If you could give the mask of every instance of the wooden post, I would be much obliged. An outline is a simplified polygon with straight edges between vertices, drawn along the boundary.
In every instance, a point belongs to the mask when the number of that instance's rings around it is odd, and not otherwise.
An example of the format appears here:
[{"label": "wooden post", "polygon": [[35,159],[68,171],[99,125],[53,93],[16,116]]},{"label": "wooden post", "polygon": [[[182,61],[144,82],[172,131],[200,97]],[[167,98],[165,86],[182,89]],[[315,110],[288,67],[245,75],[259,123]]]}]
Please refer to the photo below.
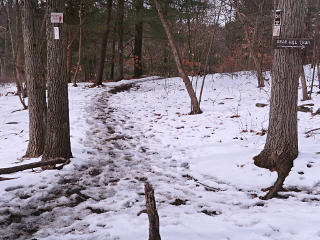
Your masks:
[{"label": "wooden post", "polygon": [[159,231],[159,218],[158,213],[156,208],[156,204],[154,194],[154,190],[152,186],[147,181],[145,184],[145,194],[146,206],[146,210],[148,215],[149,221],[149,240],[161,240],[160,234]]}]

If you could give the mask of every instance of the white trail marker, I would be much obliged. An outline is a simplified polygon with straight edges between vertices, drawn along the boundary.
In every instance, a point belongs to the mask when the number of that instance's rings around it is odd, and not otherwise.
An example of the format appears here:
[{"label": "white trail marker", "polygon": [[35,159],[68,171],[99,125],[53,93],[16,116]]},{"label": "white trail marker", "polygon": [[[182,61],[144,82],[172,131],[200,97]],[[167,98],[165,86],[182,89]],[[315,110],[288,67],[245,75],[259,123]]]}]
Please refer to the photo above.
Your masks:
[{"label": "white trail marker", "polygon": [[59,40],[60,39],[59,36],[59,27],[54,27],[54,38],[55,40]]}]

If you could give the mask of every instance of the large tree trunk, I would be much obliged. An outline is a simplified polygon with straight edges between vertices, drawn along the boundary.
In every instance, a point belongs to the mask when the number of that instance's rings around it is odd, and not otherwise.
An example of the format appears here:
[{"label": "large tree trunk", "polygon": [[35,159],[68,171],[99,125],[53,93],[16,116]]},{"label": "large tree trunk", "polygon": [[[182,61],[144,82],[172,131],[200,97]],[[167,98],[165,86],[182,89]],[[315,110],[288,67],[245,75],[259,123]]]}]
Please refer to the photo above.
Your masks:
[{"label": "large tree trunk", "polygon": [[106,51],[109,33],[110,31],[110,26],[112,7],[112,0],[108,0],[107,5],[106,24],[106,28],[103,34],[102,42],[101,43],[100,56],[98,62],[98,66],[96,76],[96,85],[102,85],[104,64],[105,63]]},{"label": "large tree trunk", "polygon": [[195,93],[192,86],[191,82],[189,78],[186,74],[184,70],[182,65],[181,58],[176,45],[172,34],[168,23],[165,17],[161,6],[158,1],[159,0],[154,0],[154,3],[158,13],[163,26],[167,35],[173,54],[178,70],[180,77],[182,78],[185,85],[188,93],[191,100],[191,114],[200,114],[201,112],[199,104]]},{"label": "large tree trunk", "polygon": [[[272,86],[271,93],[271,100],[269,118],[269,126],[267,140],[264,149],[258,156],[254,157],[254,161],[257,166],[277,171],[278,175],[278,179],[274,187],[267,196],[267,199],[271,198],[276,193],[275,189],[280,187],[292,168],[294,159],[298,156],[297,114],[298,87],[299,77],[301,72],[300,69],[302,64],[301,53],[299,49],[274,49],[273,70]],[[278,9],[283,9],[282,17],[283,21],[280,38],[299,38],[303,37],[304,29],[304,1],[288,0],[279,0]]]},{"label": "large tree trunk", "polygon": [[123,49],[124,51],[123,42],[123,30],[124,12],[124,0],[118,0],[117,13],[117,22],[118,40],[118,51],[119,55],[118,62],[118,68],[116,80],[118,81],[123,79],[124,75],[123,76],[123,71],[124,65],[123,67],[124,62]]},{"label": "large tree trunk", "polygon": [[40,24],[39,18],[40,16],[37,0],[30,0],[24,2],[23,26],[25,65],[25,71],[28,88],[28,98],[29,120],[29,141],[27,151],[25,157],[38,157],[43,154],[45,140],[46,108],[45,78],[44,68],[41,57],[41,40],[38,31]]},{"label": "large tree trunk", "polygon": [[143,71],[142,70],[142,55],[143,27],[142,15],[143,7],[143,0],[137,0],[135,1],[136,9],[136,17],[135,32],[135,36],[134,55],[134,77],[138,78],[142,75]]},{"label": "large tree trunk", "polygon": [[[70,144],[70,130],[69,117],[68,94],[68,85],[66,75],[66,44],[67,38],[64,24],[50,24],[50,18],[48,18],[47,25],[47,61],[48,71],[47,75],[48,87],[48,106],[47,119],[46,138],[45,147],[43,155],[43,160],[59,157],[68,159],[72,156]],[[61,12],[65,14],[65,0],[49,0],[47,3],[48,9],[48,13],[55,12]],[[58,26],[60,30],[60,39],[55,41],[54,37],[53,26]]]}]

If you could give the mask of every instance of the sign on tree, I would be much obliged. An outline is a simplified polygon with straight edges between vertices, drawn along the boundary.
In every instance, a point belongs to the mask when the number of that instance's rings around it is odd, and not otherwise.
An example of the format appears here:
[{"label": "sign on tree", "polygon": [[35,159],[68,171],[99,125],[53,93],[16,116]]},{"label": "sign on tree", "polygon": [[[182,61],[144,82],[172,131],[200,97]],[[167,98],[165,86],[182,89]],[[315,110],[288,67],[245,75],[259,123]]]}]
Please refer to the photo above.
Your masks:
[{"label": "sign on tree", "polygon": [[58,13],[52,12],[51,15],[51,23],[63,23],[63,13]]}]

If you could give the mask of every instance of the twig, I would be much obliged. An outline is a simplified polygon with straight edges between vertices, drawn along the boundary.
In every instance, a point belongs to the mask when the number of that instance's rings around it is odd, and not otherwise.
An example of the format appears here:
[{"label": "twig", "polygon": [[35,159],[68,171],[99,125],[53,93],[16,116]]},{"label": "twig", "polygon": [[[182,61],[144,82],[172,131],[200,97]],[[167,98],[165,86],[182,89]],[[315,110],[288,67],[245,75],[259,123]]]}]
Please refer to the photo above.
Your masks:
[{"label": "twig", "polygon": [[316,129],[312,129],[304,133],[307,134],[308,134],[314,131],[320,130],[320,128],[314,128]]}]

